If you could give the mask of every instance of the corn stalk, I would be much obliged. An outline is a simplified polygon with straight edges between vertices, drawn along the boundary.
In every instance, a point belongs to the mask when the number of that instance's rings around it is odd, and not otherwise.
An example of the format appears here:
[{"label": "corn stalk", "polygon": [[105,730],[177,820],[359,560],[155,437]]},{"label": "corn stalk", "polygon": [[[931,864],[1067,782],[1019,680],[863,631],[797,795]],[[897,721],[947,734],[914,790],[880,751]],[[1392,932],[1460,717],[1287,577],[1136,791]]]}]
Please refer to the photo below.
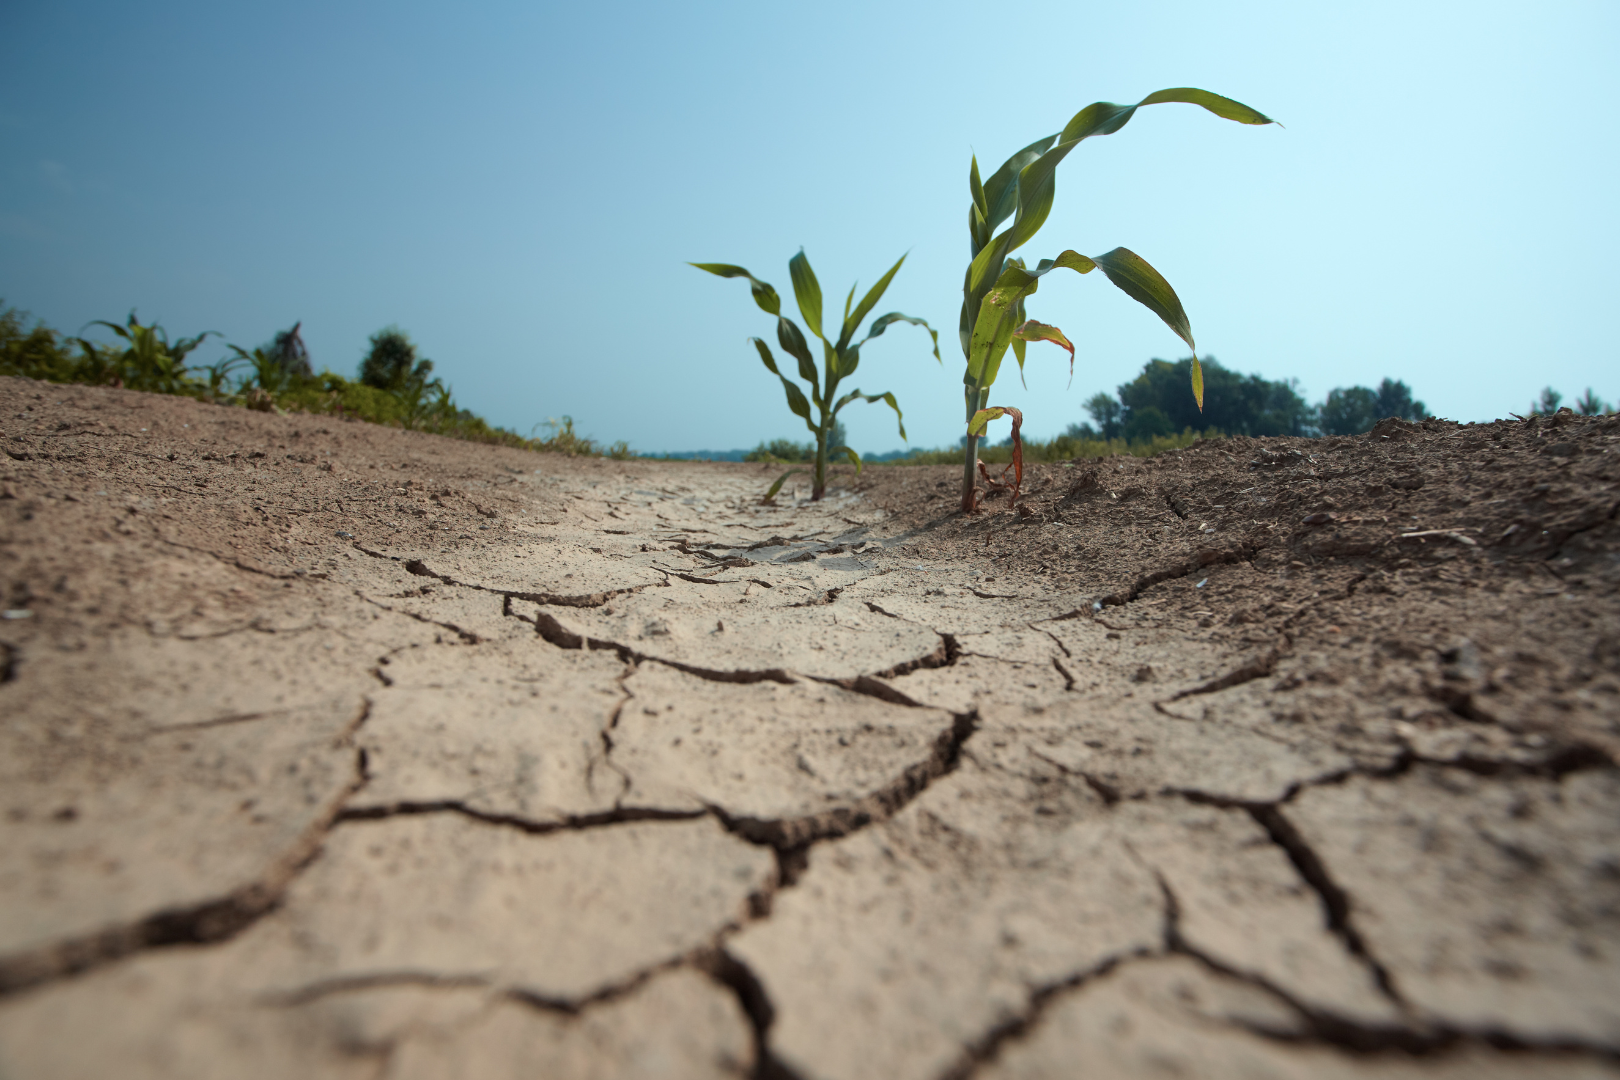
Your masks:
[{"label": "corn stalk", "polygon": [[[1024,303],[1036,290],[1040,278],[1053,269],[1066,268],[1085,274],[1099,267],[1114,285],[1158,315],[1180,337],[1196,351],[1188,319],[1172,287],[1147,261],[1124,247],[1091,258],[1067,249],[1054,260],[1041,259],[1033,272],[1011,254],[1039,232],[1054,202],[1056,167],[1083,139],[1118,132],[1143,105],[1178,102],[1198,105],[1219,117],[1254,126],[1275,122],[1246,105],[1201,89],[1174,88],[1155,92],[1134,105],[1097,102],[1078,112],[1060,133],[1036,141],[1010,157],[987,181],[981,182],[976,156],[971,163],[969,226],[973,258],[965,275],[959,333],[965,358],[964,395],[968,423],[986,407],[990,390],[1008,346],[1012,346],[1022,374],[1026,343],[1035,340],[1060,340],[1062,331],[1027,320]],[[970,429],[966,443],[961,506],[964,512],[973,512],[978,435]],[[1201,411],[1203,403],[1202,372],[1194,351],[1191,388]],[[1011,216],[1013,222],[999,234],[993,231]],[[1069,351],[1072,373],[1073,347],[1062,339]]]},{"label": "corn stalk", "polygon": [[[804,334],[795,322],[781,314],[780,299],[775,289],[738,265],[709,263],[689,265],[724,278],[746,277],[757,306],[777,318],[777,344],[797,361],[799,377],[809,385],[809,395],[779,370],[775,357],[764,340],[750,337],[766,369],[781,380],[790,410],[803,420],[816,441],[812,502],[824,497],[830,438],[842,408],[856,400],[887,403],[896,413],[900,437],[906,438],[901,410],[893,393],[865,394],[857,388],[835,399],[840,382],[854,374],[860,362],[860,348],[898,321],[921,326],[930,333],[935,361],[941,361],[937,333],[924,320],[893,311],[873,320],[861,341],[853,341],[860,324],[877,304],[905,260],[903,255],[851,310],[857,286],[853,284],[845,302],[843,319],[836,339],[829,340],[822,329],[823,303],[820,285],[802,249],[789,263],[796,302],[806,325],[822,345],[823,367],[819,373]],[[855,449],[845,446],[834,448],[845,455],[860,473],[862,461]],[[793,469],[778,479],[764,498],[770,500]]]}]

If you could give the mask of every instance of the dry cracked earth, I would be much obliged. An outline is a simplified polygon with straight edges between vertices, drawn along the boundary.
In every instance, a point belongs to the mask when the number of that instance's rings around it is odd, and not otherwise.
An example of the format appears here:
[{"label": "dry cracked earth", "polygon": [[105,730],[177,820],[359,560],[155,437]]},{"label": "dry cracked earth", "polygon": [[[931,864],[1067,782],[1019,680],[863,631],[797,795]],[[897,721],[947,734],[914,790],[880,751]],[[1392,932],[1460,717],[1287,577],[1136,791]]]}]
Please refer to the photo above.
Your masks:
[{"label": "dry cracked earth", "polygon": [[0,1077],[887,1077],[1595,1077],[1620,1073],[1620,418],[1384,425],[1357,439],[1215,441],[1163,457],[1035,467],[1018,507],[997,496],[972,519],[954,513],[955,469],[901,468],[842,474],[829,500],[757,504],[769,476],[757,466],[561,459],[317,417],[266,415],[117,390],[0,381]]}]

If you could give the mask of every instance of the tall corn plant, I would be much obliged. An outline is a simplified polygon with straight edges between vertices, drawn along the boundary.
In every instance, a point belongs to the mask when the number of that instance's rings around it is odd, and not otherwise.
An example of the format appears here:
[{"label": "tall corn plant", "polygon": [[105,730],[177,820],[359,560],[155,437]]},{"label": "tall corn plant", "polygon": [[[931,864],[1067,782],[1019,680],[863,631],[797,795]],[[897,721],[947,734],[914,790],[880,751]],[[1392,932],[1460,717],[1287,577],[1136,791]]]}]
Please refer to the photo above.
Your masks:
[{"label": "tall corn plant", "polygon": [[[854,400],[886,403],[896,411],[900,437],[906,438],[901,410],[892,392],[865,395],[858,388],[834,400],[840,382],[854,374],[859,364],[861,347],[898,321],[922,326],[932,337],[934,358],[939,362],[938,335],[924,320],[893,311],[873,320],[861,341],[853,340],[861,322],[877,304],[905,260],[905,255],[851,308],[857,286],[853,284],[845,302],[843,320],[836,339],[831,341],[822,330],[822,292],[803,249],[788,264],[798,307],[806,324],[822,345],[823,371],[818,373],[805,336],[796,323],[780,313],[780,299],[775,289],[738,265],[707,263],[690,265],[725,278],[747,277],[756,305],[777,319],[777,337],[780,347],[797,361],[799,377],[809,384],[809,397],[780,371],[767,344],[758,337],[751,338],[767,370],[781,379],[790,410],[803,419],[816,441],[812,500],[820,500],[825,493],[827,460],[838,413]],[[860,471],[863,462],[857,452],[847,446],[837,447]],[[791,470],[774,484],[765,498],[772,498]]]},{"label": "tall corn plant", "polygon": [[[1059,134],[1040,139],[1014,154],[982,184],[975,156],[970,169],[971,204],[969,222],[973,259],[965,275],[959,333],[967,363],[964,392],[968,424],[962,492],[962,511],[973,512],[978,433],[990,417],[974,418],[987,408],[989,391],[1010,344],[1022,372],[1027,341],[1051,340],[1068,350],[1072,372],[1074,348],[1059,329],[1026,319],[1025,303],[1045,274],[1060,267],[1084,274],[1099,268],[1116,286],[1159,316],[1189,347],[1196,348],[1188,319],[1173,288],[1147,261],[1123,246],[1092,258],[1067,249],[1055,259],[1041,259],[1033,271],[1010,254],[1035,236],[1049,215],[1054,200],[1056,167],[1082,140],[1119,131],[1141,106],[1173,102],[1195,104],[1223,118],[1254,126],[1275,122],[1240,102],[1197,88],[1173,88],[1155,92],[1134,105],[1097,102],[1078,112]],[[1202,372],[1195,353],[1192,368],[1192,390],[1201,411],[1203,403]],[[1013,222],[998,234],[994,230],[1011,216]]]}]

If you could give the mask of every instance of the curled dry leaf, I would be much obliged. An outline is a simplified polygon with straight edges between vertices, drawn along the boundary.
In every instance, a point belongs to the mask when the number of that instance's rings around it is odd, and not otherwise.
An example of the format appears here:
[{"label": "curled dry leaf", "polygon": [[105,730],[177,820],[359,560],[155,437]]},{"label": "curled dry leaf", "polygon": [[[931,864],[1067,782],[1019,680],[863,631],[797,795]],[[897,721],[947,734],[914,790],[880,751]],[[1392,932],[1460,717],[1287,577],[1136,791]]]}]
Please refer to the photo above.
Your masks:
[{"label": "curled dry leaf", "polygon": [[[1012,461],[1008,466],[1004,466],[999,477],[991,477],[983,461],[978,462],[978,470],[986,485],[985,491],[1010,490],[1009,506],[1015,505],[1021,488],[1023,461],[1021,435],[1022,413],[1017,408],[993,406],[977,412],[969,423],[969,432],[975,435],[982,433],[990,421],[1005,415],[1012,417],[1012,431],[1011,436],[1013,448]],[[982,497],[975,492],[970,512],[975,512]],[[1014,477],[1010,486],[1005,480],[1008,469],[1013,471]]]}]

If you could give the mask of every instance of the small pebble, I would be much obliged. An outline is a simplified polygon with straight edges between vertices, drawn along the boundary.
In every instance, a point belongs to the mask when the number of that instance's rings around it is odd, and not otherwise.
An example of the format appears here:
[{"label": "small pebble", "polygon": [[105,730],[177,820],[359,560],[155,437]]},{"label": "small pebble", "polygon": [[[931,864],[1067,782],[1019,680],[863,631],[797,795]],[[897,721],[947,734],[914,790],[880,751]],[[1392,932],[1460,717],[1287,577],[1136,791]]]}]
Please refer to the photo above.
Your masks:
[{"label": "small pebble", "polygon": [[345,539],[352,539],[354,534],[343,530],[338,530],[334,533],[337,537]]},{"label": "small pebble", "polygon": [[9,609],[0,614],[0,618],[7,620],[18,620],[31,618],[34,614],[31,610],[25,609]]}]

